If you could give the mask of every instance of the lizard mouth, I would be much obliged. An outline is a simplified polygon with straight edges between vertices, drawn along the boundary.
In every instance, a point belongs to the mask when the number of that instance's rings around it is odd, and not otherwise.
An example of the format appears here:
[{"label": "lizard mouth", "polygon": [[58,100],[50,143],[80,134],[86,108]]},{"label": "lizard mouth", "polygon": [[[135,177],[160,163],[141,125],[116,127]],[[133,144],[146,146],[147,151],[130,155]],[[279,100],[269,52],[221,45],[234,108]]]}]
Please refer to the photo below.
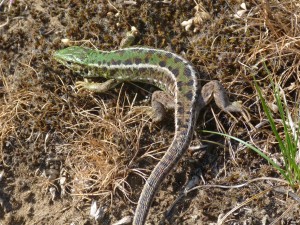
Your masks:
[{"label": "lizard mouth", "polygon": [[59,53],[60,52],[54,52],[53,57],[55,60],[64,65],[67,66],[66,63],[67,61],[62,59],[62,58]]},{"label": "lizard mouth", "polygon": [[77,65],[76,67],[76,63],[69,61],[71,60],[66,60],[65,58],[61,57],[60,53],[59,52],[55,52],[53,55],[53,57],[56,61],[65,66],[68,68],[74,70],[72,69],[80,66]]},{"label": "lizard mouth", "polygon": [[80,65],[76,63],[69,61],[68,61],[61,59],[58,55],[58,58],[54,53],[53,57],[57,62],[61,63],[61,64],[74,72],[79,74],[83,76],[87,76],[89,75],[89,71],[88,68],[84,67],[83,67]]}]

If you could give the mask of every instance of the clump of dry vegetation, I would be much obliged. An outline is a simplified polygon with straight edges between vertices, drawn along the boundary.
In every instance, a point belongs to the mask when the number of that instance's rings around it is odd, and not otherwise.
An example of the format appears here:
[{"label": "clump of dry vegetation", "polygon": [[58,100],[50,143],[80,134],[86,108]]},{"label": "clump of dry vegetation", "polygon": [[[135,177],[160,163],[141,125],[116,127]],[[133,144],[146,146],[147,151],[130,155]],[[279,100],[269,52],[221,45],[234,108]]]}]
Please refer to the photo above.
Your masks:
[{"label": "clump of dry vegetation", "polygon": [[86,197],[99,196],[103,199],[109,197],[113,200],[114,197],[119,194],[131,201],[132,189],[133,184],[129,183],[128,176],[131,174],[135,174],[145,179],[147,175],[144,173],[148,169],[138,166],[146,158],[160,154],[161,150],[165,148],[165,144],[160,141],[155,141],[155,138],[151,137],[151,114],[148,106],[136,106],[135,100],[131,101],[131,97],[121,90],[117,100],[113,102],[117,105],[108,104],[101,100],[94,98],[97,103],[97,107],[89,109],[76,108],[74,112],[81,120],[71,129],[81,130],[79,138],[68,144],[63,148],[69,153],[64,164],[70,169],[69,173],[72,178],[69,188],[74,195]]}]

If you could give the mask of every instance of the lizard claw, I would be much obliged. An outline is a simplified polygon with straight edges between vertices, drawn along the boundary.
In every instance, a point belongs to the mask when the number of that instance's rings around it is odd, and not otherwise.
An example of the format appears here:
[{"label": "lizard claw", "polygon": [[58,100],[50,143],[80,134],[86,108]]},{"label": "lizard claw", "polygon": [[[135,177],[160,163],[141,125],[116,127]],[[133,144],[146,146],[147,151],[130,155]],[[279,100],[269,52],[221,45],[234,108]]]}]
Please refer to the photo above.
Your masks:
[{"label": "lizard claw", "polygon": [[77,91],[81,91],[85,89],[89,89],[87,87],[89,83],[85,81],[77,81],[75,84],[75,88],[79,90]]}]

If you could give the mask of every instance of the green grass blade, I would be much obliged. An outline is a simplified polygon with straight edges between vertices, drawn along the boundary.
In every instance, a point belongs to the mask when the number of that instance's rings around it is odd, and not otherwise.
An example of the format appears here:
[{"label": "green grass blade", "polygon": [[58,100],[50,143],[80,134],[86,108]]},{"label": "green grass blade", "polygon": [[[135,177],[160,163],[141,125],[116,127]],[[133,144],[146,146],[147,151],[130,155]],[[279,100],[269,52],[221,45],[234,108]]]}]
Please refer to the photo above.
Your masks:
[{"label": "green grass blade", "polygon": [[256,148],[252,145],[240,139],[230,135],[217,132],[210,131],[204,130],[202,131],[205,133],[215,134],[230,138],[237,141],[242,144],[256,152],[258,154],[266,160],[275,168],[287,179],[285,170],[284,170],[276,163],[270,158],[265,154],[263,152]]}]

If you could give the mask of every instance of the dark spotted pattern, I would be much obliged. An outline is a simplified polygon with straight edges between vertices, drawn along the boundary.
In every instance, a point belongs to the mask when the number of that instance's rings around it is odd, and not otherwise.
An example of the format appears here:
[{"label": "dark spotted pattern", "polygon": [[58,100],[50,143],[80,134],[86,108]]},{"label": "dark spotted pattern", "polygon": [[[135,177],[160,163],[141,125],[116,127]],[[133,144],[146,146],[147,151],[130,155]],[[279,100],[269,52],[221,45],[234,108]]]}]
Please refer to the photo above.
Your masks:
[{"label": "dark spotted pattern", "polygon": [[191,90],[184,94],[185,97],[191,101],[193,99],[194,95],[192,91]]},{"label": "dark spotted pattern", "polygon": [[166,62],[164,61],[160,61],[159,64],[159,66],[164,67],[166,66]]},{"label": "dark spotted pattern", "polygon": [[191,72],[190,68],[186,67],[184,69],[184,73],[187,78],[191,78],[192,76],[192,70]]},{"label": "dark spotted pattern", "polygon": [[124,65],[131,65],[132,64],[132,60],[130,59],[128,59],[124,61]]},{"label": "dark spotted pattern", "polygon": [[150,56],[147,54],[144,59],[144,61],[147,65],[149,63],[151,56]]},{"label": "dark spotted pattern", "polygon": [[142,63],[142,59],[140,58],[135,58],[134,61],[135,64],[141,64]]},{"label": "dark spotted pattern", "polygon": [[174,58],[173,54],[169,52],[168,51],[165,55],[167,58],[172,59]]},{"label": "dark spotted pattern", "polygon": [[171,72],[175,75],[173,76],[178,77],[180,75],[179,70],[178,68],[174,68],[176,69],[172,69]]},{"label": "dark spotted pattern", "polygon": [[189,86],[193,86],[194,84],[194,82],[191,78],[186,84]]},{"label": "dark spotted pattern", "polygon": [[184,63],[184,62],[181,58],[177,57],[174,59],[175,64],[176,63]]},{"label": "dark spotted pattern", "polygon": [[[179,115],[184,114],[185,110],[185,108],[183,107],[178,107],[177,110],[177,112]],[[177,125],[178,125],[178,124],[177,123]]]},{"label": "dark spotted pattern", "polygon": [[184,84],[183,81],[178,81],[177,84],[178,89],[182,88]]}]

